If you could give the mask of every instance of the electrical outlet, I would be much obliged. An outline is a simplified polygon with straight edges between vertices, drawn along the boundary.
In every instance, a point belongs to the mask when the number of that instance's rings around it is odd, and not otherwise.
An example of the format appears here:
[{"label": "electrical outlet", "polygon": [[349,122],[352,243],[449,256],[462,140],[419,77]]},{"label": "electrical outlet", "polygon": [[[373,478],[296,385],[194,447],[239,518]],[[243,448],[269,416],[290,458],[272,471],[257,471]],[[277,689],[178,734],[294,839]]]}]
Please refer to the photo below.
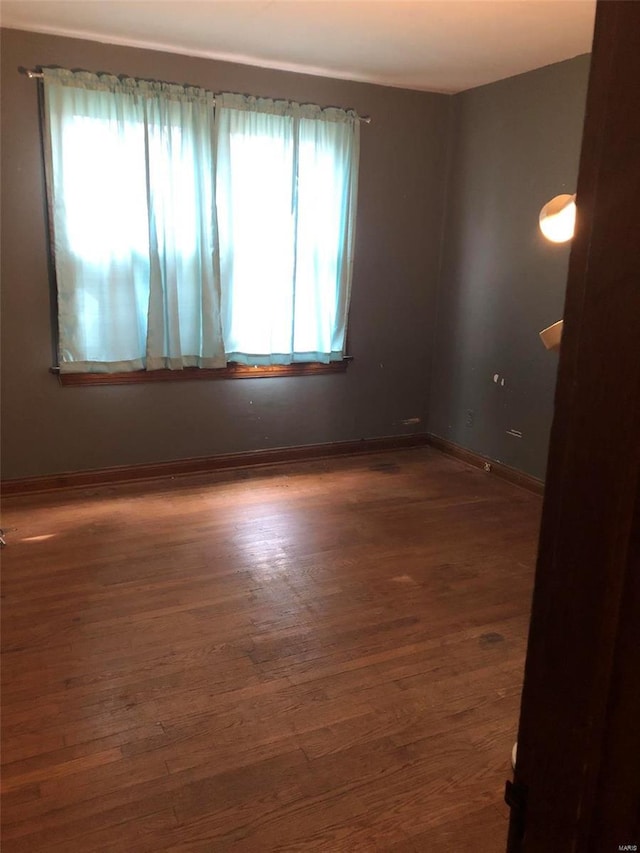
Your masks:
[{"label": "electrical outlet", "polygon": [[469,409],[466,413],[466,418],[465,422],[467,427],[473,427],[474,423],[474,411]]}]

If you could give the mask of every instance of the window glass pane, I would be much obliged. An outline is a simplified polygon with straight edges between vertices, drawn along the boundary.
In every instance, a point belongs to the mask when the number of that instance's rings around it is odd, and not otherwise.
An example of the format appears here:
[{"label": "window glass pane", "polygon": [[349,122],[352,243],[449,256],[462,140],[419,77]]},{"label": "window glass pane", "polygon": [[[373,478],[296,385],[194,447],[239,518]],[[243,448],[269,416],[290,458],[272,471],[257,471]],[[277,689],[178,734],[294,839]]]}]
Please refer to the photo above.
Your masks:
[{"label": "window glass pane", "polygon": [[70,360],[103,362],[139,359],[144,355],[145,328],[143,319],[146,315],[149,291],[148,226],[143,124],[135,121],[117,123],[71,111],[60,120],[60,135],[55,144],[58,166],[55,179],[54,220],[59,291],[62,302],[67,355]]},{"label": "window glass pane", "polygon": [[88,263],[100,264],[115,259],[120,260],[134,253],[147,256],[148,252],[148,237],[144,132],[143,123],[129,122],[119,126],[108,121],[81,115],[74,115],[63,124],[61,145],[62,161],[61,188],[64,198],[67,237],[70,251]]}]

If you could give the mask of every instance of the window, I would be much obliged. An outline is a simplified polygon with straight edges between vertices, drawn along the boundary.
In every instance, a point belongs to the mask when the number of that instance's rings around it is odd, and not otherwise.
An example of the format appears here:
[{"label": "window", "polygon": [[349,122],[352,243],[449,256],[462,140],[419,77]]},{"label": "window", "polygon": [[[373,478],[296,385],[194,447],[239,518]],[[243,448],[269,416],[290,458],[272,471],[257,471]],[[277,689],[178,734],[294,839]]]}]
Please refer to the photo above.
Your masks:
[{"label": "window", "polygon": [[231,362],[250,365],[286,365],[298,362],[329,362],[343,359],[351,278],[360,126],[353,112],[226,94],[215,96],[201,89],[48,68],[44,71],[47,170],[58,294],[60,372],[116,372],[191,367],[220,368]]}]

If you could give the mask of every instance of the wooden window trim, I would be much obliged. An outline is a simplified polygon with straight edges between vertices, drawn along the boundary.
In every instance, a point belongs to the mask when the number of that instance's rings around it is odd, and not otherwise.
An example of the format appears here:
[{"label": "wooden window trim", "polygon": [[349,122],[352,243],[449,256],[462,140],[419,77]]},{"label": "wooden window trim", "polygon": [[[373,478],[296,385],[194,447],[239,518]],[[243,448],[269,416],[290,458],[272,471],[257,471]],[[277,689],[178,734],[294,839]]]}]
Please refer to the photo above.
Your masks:
[{"label": "wooden window trim", "polygon": [[52,372],[57,374],[61,385],[66,386],[109,385],[134,384],[141,383],[202,380],[245,379],[330,374],[346,372],[351,357],[346,357],[339,361],[325,363],[315,362],[295,363],[284,365],[249,366],[230,362],[226,367],[217,369],[206,369],[194,367],[177,370],[164,369],[149,371],[144,370],[119,373],[60,373],[58,368],[52,368]]}]

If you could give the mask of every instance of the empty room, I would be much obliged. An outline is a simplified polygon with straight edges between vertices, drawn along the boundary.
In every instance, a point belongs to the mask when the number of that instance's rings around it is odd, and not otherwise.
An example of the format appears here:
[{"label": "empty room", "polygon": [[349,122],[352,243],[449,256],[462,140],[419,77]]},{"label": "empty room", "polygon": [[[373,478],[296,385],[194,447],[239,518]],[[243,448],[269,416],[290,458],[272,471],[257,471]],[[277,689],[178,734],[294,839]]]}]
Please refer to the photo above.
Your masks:
[{"label": "empty room", "polygon": [[[573,233],[594,36],[595,2],[305,2],[169,2],[43,2],[2,2],[2,848],[5,853],[120,851],[393,851],[501,853],[520,787],[504,788],[517,764],[521,700],[551,435],[563,316],[572,347],[565,300]],[[522,725],[523,771],[531,764]]]}]

